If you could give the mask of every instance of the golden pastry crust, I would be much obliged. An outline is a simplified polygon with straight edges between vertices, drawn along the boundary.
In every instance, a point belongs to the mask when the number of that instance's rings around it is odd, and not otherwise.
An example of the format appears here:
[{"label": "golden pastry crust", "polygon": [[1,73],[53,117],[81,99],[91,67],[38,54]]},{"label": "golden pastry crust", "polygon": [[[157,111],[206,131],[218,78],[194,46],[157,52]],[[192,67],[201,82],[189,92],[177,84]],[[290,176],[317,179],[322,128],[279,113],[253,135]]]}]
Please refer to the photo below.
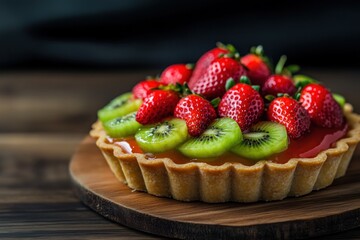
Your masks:
[{"label": "golden pastry crust", "polygon": [[353,114],[351,104],[345,104],[344,113],[350,129],[345,137],[337,141],[335,147],[323,151],[313,158],[293,158],[283,165],[264,160],[250,166],[246,166],[240,163],[226,163],[220,166],[215,166],[199,162],[191,162],[184,164],[176,164],[169,158],[147,159],[144,154],[135,153],[131,154],[124,153],[120,147],[106,141],[107,136],[99,122],[94,124],[90,135],[97,139],[96,145],[100,148],[112,171],[119,180],[135,190],[145,191],[153,195],[172,198],[183,201],[193,201],[197,200],[211,203],[232,201],[237,202],[248,202],[281,200],[288,196],[301,196],[309,193],[314,190],[322,189],[332,184],[333,180],[345,174],[355,149],[360,140],[360,115]]}]

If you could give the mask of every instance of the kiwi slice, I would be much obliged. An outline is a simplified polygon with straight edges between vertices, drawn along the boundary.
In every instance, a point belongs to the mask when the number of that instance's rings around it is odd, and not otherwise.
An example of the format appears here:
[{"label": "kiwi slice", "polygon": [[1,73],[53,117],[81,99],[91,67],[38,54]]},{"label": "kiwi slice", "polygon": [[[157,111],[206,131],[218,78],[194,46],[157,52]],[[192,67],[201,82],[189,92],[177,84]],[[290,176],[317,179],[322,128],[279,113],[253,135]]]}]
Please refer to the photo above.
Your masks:
[{"label": "kiwi slice", "polygon": [[138,112],[133,112],[124,116],[115,118],[108,121],[103,124],[103,126],[107,134],[111,137],[116,138],[121,137],[125,137],[130,135],[134,135],[137,131],[142,125],[136,121],[136,113]]},{"label": "kiwi slice", "polygon": [[243,141],[239,144],[232,148],[232,152],[242,157],[255,160],[263,159],[273,154],[281,152],[287,149],[288,145],[288,137],[286,129],[283,125],[273,122],[268,121],[264,121],[256,124],[251,127],[250,132],[243,134]]},{"label": "kiwi slice", "polygon": [[145,125],[139,129],[135,135],[136,141],[143,151],[151,153],[157,153],[166,151],[172,149],[176,148],[179,144],[183,143],[188,137],[188,132],[185,120],[174,118],[173,119],[155,124],[149,125]]},{"label": "kiwi slice", "polygon": [[129,113],[136,111],[140,106],[142,102],[142,100],[138,99],[133,99],[132,95],[129,91],[129,93],[125,93],[119,96],[114,99],[104,107],[98,111],[98,117],[100,121],[104,123],[109,120],[114,118],[123,116]]},{"label": "kiwi slice", "polygon": [[179,151],[183,154],[191,158],[208,158],[220,156],[242,140],[242,133],[236,121],[230,118],[220,118],[215,120],[199,137],[192,138],[187,141],[179,147]]}]

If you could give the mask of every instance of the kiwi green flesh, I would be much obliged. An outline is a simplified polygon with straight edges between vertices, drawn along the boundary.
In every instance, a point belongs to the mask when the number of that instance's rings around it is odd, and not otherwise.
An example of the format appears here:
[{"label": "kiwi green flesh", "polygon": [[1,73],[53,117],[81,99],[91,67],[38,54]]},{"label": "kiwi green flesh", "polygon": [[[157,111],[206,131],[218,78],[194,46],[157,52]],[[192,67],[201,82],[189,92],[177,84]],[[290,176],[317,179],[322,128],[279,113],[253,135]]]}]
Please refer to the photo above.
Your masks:
[{"label": "kiwi green flesh", "polygon": [[287,149],[288,145],[288,138],[287,134],[286,129],[283,125],[276,123],[268,121],[264,121],[258,123],[251,127],[250,132],[243,134],[243,141],[239,144],[233,147],[231,151],[240,156],[246,158],[254,160],[266,159],[268,157],[272,155],[283,151]]},{"label": "kiwi green flesh", "polygon": [[136,111],[131,113],[124,116],[115,118],[108,121],[103,124],[105,130],[107,134],[111,137],[115,138],[124,137],[132,135],[134,135],[137,131],[142,125],[136,121]]},{"label": "kiwi green flesh", "polygon": [[230,118],[219,118],[214,121],[199,137],[194,137],[190,139],[183,144],[177,149],[186,156],[194,159],[199,158],[208,158],[217,157],[228,151],[231,148],[242,140],[242,134],[237,122]]},{"label": "kiwi green flesh", "polygon": [[173,119],[155,124],[142,126],[135,134],[135,138],[138,144],[143,151],[149,153],[158,153],[173,149],[179,145],[187,140],[188,136],[188,132],[185,120],[174,118]]},{"label": "kiwi green flesh", "polygon": [[140,106],[142,102],[142,100],[138,99],[133,99],[132,94],[130,93],[124,93],[114,99],[104,107],[98,111],[98,117],[101,122],[104,123],[112,119],[126,115],[132,112],[137,111]]}]

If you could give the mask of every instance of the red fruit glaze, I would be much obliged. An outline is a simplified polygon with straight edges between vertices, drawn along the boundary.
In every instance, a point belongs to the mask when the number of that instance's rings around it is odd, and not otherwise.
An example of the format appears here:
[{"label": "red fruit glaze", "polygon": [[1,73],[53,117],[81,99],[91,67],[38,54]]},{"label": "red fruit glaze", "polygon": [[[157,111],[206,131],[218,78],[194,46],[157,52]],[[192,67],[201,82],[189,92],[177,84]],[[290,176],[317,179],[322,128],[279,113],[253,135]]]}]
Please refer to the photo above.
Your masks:
[{"label": "red fruit glaze", "polygon": [[219,55],[228,53],[229,52],[227,49],[219,48],[218,47],[208,51],[201,56],[196,63],[193,73],[188,83],[189,87],[192,88],[200,77],[203,75],[207,68],[211,63],[213,61],[219,57]]},{"label": "red fruit glaze", "polygon": [[192,68],[188,67],[190,66],[186,64],[175,64],[167,67],[161,74],[160,78],[160,82],[166,84],[177,84],[175,83],[183,84],[186,82],[188,82],[191,76],[192,72]]},{"label": "red fruit glaze", "polygon": [[164,118],[172,115],[177,104],[179,100],[179,96],[173,91],[159,90],[155,90],[144,99],[136,115],[136,121],[143,125],[153,123],[159,122]]},{"label": "red fruit glaze", "polygon": [[285,126],[288,134],[293,139],[301,137],[304,133],[308,132],[311,124],[310,117],[305,109],[296,100],[289,97],[281,97],[277,98],[270,103],[267,113],[268,120],[279,123]]},{"label": "red fruit glaze", "polygon": [[198,136],[206,130],[206,129],[217,116],[216,112],[214,108],[209,101],[197,95],[189,95],[189,96],[182,98],[178,103],[176,107],[174,112],[174,116],[185,120],[187,125],[189,134],[192,136]]},{"label": "red fruit glaze", "polygon": [[334,99],[331,94],[323,85],[317,84],[312,83],[305,86],[301,93],[299,101],[301,102],[303,107],[306,109],[309,114],[312,121],[316,124],[320,126],[329,128],[340,127],[343,122],[343,115],[342,110],[340,106]]},{"label": "red fruit glaze", "polygon": [[271,70],[270,69],[264,61],[258,56],[254,54],[247,54],[241,58],[241,62],[247,69],[247,75],[251,81],[252,85],[258,85],[262,86],[263,84],[271,74]]},{"label": "red fruit glaze", "polygon": [[231,58],[226,57],[222,57],[215,60],[210,64],[203,75],[198,80],[192,88],[190,88],[193,92],[201,95],[210,100],[218,97],[222,97],[226,91],[225,87],[227,79],[232,78],[237,82],[241,75],[245,75],[245,70],[243,66],[237,61]]},{"label": "red fruit glaze", "polygon": [[284,163],[288,162],[292,158],[310,158],[314,157],[322,151],[330,148],[334,147],[334,143],[345,136],[348,130],[348,125],[344,123],[341,127],[337,128],[326,128],[320,127],[313,125],[310,128],[310,133],[303,136],[297,139],[290,139],[288,149],[284,151],[269,158],[274,162],[280,163]]},{"label": "red fruit glaze", "polygon": [[[309,134],[306,134],[298,139],[291,139],[287,149],[282,152],[269,157],[268,160],[282,164],[287,163],[292,158],[297,158],[301,157],[308,158],[314,157],[322,151],[333,147],[335,142],[345,136],[348,130],[347,124],[343,124],[340,128],[324,128],[313,125]],[[185,156],[176,150],[171,150],[164,152],[151,155],[146,157],[153,159],[160,158],[171,158],[176,164],[185,164],[193,161],[200,162],[205,162],[211,165],[221,165],[225,163],[238,162],[250,166],[255,164],[255,161],[239,157],[238,155],[228,152],[221,156],[222,157],[207,159],[192,159]],[[122,139],[115,139],[107,137],[107,142],[113,144],[120,146],[125,153],[144,153],[138,145],[134,137],[130,137]]]},{"label": "red fruit glaze", "polygon": [[262,89],[262,93],[265,97],[265,95],[270,95],[277,96],[277,94],[281,93],[285,93],[291,95],[295,94],[297,90],[293,82],[289,77],[282,75],[280,75],[276,74],[269,77],[264,83]]},{"label": "red fruit glaze", "polygon": [[218,108],[218,112],[221,117],[229,117],[235,120],[239,125],[242,131],[248,130],[248,128],[259,120],[263,112],[264,108],[264,102],[260,94],[249,85],[241,83],[234,86],[227,91],[220,102]]},{"label": "red fruit glaze", "polygon": [[133,87],[132,91],[134,98],[140,99],[144,99],[146,97],[152,92],[154,91],[154,89],[159,87],[165,84],[160,83],[159,81],[152,79],[150,80],[145,80],[137,84]]}]

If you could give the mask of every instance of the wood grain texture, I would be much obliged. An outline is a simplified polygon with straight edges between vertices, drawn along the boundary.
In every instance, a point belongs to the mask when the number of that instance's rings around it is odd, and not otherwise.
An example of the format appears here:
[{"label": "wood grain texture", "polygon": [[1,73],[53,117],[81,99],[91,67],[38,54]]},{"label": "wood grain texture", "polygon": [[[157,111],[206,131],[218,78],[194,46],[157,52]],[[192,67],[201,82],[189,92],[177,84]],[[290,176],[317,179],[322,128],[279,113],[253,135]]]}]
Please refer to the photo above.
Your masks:
[{"label": "wood grain texture", "polygon": [[154,73],[153,71],[138,71],[140,72],[104,73],[50,73],[42,72],[34,73],[0,74],[0,132],[34,132],[45,131],[62,132],[66,131],[77,132],[84,132],[88,131],[89,126],[96,118],[96,114],[97,110],[118,95],[126,91],[131,91],[132,87],[138,82],[144,79],[148,75]]},{"label": "wood grain texture", "polygon": [[107,240],[116,239],[157,239],[156,237],[133,230],[108,221],[82,204],[73,192],[68,171],[69,160],[83,136],[80,139],[78,134],[34,134],[0,134],[0,239],[48,239],[52,240],[61,239],[103,239]]},{"label": "wood grain texture", "polygon": [[209,204],[198,202],[187,203],[165,198],[158,198],[142,192],[134,192],[126,186],[118,182],[109,169],[105,161],[96,146],[93,139],[87,136],[72,160],[70,167],[71,176],[77,193],[84,203],[104,216],[114,221],[143,231],[170,237],[193,239],[241,238],[250,239],[284,239],[307,238],[351,229],[360,226],[360,184],[358,180],[360,176],[360,163],[357,155],[353,161],[346,176],[336,181],[334,185],[324,190],[314,192],[306,196],[298,198],[289,198],[282,201],[247,204],[232,203],[220,204]]}]

